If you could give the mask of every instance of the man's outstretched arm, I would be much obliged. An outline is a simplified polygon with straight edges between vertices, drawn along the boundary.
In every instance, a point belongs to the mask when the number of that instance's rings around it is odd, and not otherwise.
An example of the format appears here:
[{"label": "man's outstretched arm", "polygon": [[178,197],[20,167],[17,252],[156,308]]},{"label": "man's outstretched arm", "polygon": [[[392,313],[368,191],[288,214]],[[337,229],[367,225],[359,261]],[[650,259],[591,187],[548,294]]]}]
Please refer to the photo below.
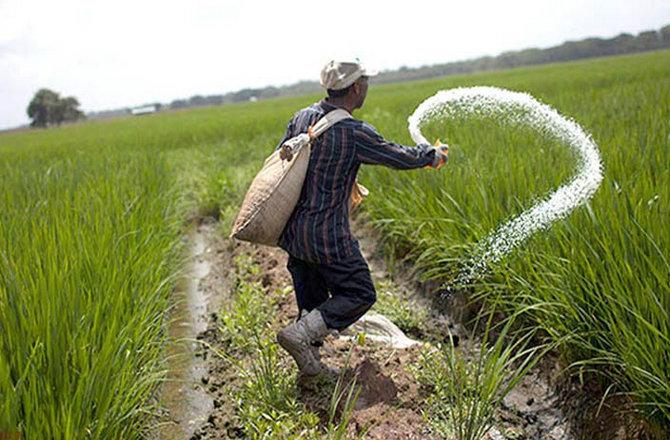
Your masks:
[{"label": "man's outstretched arm", "polygon": [[357,158],[360,162],[365,164],[382,165],[397,169],[411,169],[429,166],[436,166],[436,162],[441,162],[441,158],[446,156],[434,147],[427,144],[420,144],[414,147],[410,147],[386,141],[372,126],[366,123],[363,123],[354,129],[354,134],[356,145],[356,152]]}]

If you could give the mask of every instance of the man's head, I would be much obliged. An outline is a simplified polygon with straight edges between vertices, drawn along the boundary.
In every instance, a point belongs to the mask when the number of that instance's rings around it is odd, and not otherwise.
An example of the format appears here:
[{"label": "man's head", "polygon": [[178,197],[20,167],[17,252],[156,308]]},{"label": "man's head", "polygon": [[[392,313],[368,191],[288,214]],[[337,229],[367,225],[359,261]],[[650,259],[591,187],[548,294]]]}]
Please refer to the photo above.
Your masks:
[{"label": "man's head", "polygon": [[330,99],[347,101],[351,106],[353,110],[362,106],[367,94],[368,84],[368,78],[377,74],[376,72],[366,69],[358,62],[329,61],[321,72],[321,85],[326,89]]}]

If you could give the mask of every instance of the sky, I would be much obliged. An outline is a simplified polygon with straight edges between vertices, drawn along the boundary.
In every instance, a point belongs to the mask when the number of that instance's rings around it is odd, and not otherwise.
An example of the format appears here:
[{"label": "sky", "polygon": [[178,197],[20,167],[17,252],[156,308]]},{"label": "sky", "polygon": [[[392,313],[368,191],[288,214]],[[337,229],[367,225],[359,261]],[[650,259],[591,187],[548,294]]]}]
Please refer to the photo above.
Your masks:
[{"label": "sky", "polygon": [[196,95],[221,94],[243,88],[290,84],[302,80],[317,80],[321,68],[329,59],[359,58],[368,66],[383,70],[456,61],[531,47],[547,47],[592,36],[611,37],[623,32],[636,33],[670,24],[670,0],[508,0],[504,1],[460,0],[390,2],[353,0],[329,1],[173,0],[0,0],[0,129],[29,123],[25,110],[36,90],[45,87],[78,98],[84,111],[111,109],[158,101],[163,103]]}]

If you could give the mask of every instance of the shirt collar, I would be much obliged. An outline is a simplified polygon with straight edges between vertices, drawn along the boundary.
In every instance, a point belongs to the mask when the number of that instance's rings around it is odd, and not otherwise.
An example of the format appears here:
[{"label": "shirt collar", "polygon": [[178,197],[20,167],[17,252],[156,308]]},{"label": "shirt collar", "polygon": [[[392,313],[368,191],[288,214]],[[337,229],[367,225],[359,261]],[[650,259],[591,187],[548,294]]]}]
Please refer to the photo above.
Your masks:
[{"label": "shirt collar", "polygon": [[340,108],[330,103],[325,99],[327,98],[323,98],[318,104],[324,111],[326,113],[327,113],[336,109]]}]

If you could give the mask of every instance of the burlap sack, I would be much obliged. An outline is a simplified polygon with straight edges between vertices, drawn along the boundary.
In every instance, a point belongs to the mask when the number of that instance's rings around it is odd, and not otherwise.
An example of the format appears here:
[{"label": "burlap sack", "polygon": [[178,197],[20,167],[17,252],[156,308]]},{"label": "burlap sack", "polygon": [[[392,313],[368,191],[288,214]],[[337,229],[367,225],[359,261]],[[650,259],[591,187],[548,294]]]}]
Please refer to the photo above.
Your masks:
[{"label": "burlap sack", "polygon": [[349,113],[341,109],[327,113],[310,131],[308,135],[304,133],[289,140],[285,143],[283,148],[276,151],[267,158],[261,170],[254,179],[246,195],[233,227],[230,236],[242,240],[272,246],[276,246],[283,230],[298,201],[306,173],[311,151],[310,142],[340,120],[350,117]]}]

